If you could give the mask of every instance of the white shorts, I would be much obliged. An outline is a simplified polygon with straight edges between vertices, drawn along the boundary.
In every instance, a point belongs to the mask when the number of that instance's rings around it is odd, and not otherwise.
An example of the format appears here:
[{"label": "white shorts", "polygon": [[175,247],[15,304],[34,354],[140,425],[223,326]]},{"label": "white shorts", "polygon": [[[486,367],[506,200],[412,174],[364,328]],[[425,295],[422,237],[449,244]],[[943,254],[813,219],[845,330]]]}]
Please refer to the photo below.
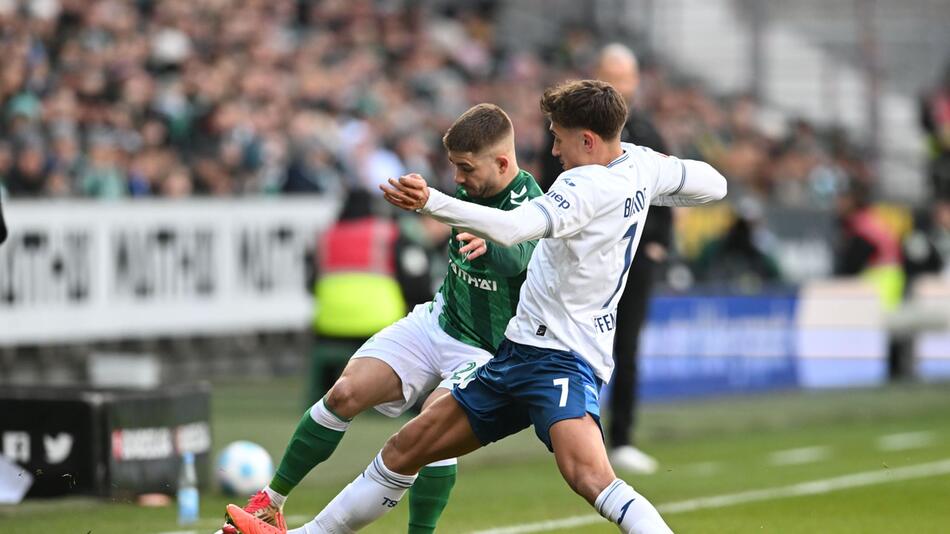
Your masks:
[{"label": "white shorts", "polygon": [[405,317],[380,331],[364,343],[351,358],[374,358],[383,361],[393,369],[402,382],[403,400],[386,403],[376,406],[376,410],[385,415],[396,418],[437,387],[450,389],[473,375],[476,368],[491,359],[492,354],[484,350],[464,343],[450,336],[441,329],[438,318],[442,308],[442,296],[438,293],[432,302],[418,305]]}]

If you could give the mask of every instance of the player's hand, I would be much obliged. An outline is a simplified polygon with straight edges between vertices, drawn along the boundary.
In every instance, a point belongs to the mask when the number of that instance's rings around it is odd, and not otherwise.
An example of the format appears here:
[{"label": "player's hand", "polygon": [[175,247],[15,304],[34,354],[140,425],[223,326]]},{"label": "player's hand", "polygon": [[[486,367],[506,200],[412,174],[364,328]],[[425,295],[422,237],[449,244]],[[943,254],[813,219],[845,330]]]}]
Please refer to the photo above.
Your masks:
[{"label": "player's hand", "polygon": [[487,242],[483,239],[467,232],[457,234],[456,238],[457,240],[466,244],[459,248],[460,253],[464,255],[469,262],[483,255],[488,252]]},{"label": "player's hand", "polygon": [[421,175],[413,173],[408,175],[402,176],[397,180],[392,178],[388,179],[389,186],[383,185],[379,186],[383,193],[386,200],[396,206],[406,210],[418,210],[424,207],[429,197],[429,190],[426,181]]}]

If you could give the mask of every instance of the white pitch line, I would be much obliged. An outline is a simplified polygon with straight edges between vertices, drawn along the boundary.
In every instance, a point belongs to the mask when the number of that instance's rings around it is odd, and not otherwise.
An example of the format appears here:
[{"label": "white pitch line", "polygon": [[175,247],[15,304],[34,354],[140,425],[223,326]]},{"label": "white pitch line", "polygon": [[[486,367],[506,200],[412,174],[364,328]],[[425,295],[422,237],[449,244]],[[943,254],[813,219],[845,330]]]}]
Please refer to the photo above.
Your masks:
[{"label": "white pitch line", "polygon": [[934,433],[929,431],[921,431],[919,432],[913,432],[893,434],[881,436],[877,439],[877,446],[879,450],[886,451],[896,451],[927,447],[936,441]]},{"label": "white pitch line", "polygon": [[699,463],[687,464],[682,466],[677,469],[674,468],[673,471],[688,475],[697,476],[710,476],[719,472],[722,470],[722,465],[717,462],[697,462]]},{"label": "white pitch line", "polygon": [[[941,461],[889,469],[862,472],[838,477],[810,481],[786,486],[699,498],[658,505],[657,509],[662,513],[671,514],[784,498],[822,494],[840,490],[918,478],[924,478],[950,474],[950,458]],[[556,530],[602,522],[606,520],[599,515],[589,514],[539,522],[523,524],[478,531],[471,534],[523,534]]]},{"label": "white pitch line", "polygon": [[[294,514],[296,515],[286,516],[285,519],[287,523],[303,523],[309,520],[312,516],[300,515]],[[159,532],[158,534],[201,534],[207,532],[206,530],[180,530]],[[200,521],[203,524],[211,524],[211,519],[205,518]],[[215,521],[218,527],[220,527],[220,522]]]},{"label": "white pitch line", "polygon": [[830,454],[830,449],[825,446],[815,446],[778,451],[774,452],[769,455],[769,464],[776,465],[782,466],[787,465],[799,465],[816,462],[827,458]]}]

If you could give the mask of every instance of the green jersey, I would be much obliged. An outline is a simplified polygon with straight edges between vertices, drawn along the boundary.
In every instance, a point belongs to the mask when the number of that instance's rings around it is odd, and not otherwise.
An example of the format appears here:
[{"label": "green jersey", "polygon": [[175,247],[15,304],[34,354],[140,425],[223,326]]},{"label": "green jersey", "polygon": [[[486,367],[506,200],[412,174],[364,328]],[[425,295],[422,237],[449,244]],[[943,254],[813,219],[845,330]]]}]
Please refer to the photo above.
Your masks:
[{"label": "green jersey", "polygon": [[[441,328],[448,334],[459,341],[494,353],[503,339],[508,322],[516,312],[521,287],[525,280],[527,266],[537,241],[530,241],[510,247],[502,247],[491,242],[487,243],[488,253],[468,262],[458,249],[465,244],[456,240],[457,230],[453,229],[448,249],[449,269],[439,291],[445,301],[439,320]],[[503,191],[489,198],[473,198],[462,188],[458,188],[455,195],[458,199],[503,210],[513,210],[530,199],[543,195],[542,191],[531,174],[522,170]]]}]

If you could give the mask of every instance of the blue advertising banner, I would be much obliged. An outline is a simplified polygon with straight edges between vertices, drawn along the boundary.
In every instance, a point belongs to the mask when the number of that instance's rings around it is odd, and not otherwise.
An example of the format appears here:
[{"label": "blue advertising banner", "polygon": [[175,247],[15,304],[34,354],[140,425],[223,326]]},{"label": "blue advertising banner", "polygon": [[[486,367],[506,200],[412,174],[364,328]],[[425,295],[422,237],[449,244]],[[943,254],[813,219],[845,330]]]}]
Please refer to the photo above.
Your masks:
[{"label": "blue advertising banner", "polygon": [[641,334],[640,377],[640,395],[645,401],[729,393],[743,393],[797,387],[796,352],[796,313],[798,298],[795,290],[751,296],[693,295],[656,297],[652,301],[647,325]]}]

